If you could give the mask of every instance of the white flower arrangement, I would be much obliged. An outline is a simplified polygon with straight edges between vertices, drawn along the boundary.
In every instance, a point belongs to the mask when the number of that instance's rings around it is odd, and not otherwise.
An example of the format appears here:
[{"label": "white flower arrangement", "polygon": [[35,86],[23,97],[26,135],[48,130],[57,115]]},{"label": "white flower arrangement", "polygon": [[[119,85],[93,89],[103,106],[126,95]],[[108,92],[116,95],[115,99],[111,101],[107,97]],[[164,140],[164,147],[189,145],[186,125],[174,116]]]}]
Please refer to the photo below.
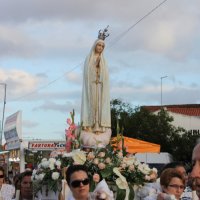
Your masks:
[{"label": "white flower arrangement", "polygon": [[117,193],[120,197],[118,198],[125,199],[125,195],[127,197],[133,194],[133,186],[136,185],[140,186],[148,182],[154,181],[157,177],[157,171],[155,168],[151,169],[148,165],[140,163],[138,159],[133,155],[125,155],[120,151],[116,150],[111,146],[109,145],[105,148],[100,148],[94,149],[90,152],[86,152],[81,150],[75,150],[70,153],[64,154],[62,157],[62,167],[67,167],[74,164],[84,164],[88,168],[89,174],[92,180],[90,184],[91,190],[93,191],[97,183],[97,180],[104,179],[109,184],[114,184],[117,188]]},{"label": "white flower arrangement", "polygon": [[43,186],[47,186],[46,187],[45,189],[49,191],[51,190],[55,192],[55,193],[61,189],[60,187],[61,185],[62,176],[61,171],[62,173],[61,164],[61,160],[56,160],[55,158],[51,158],[48,160],[45,158],[44,157],[36,170],[33,170],[32,178],[33,184],[33,189],[35,196],[40,190],[42,193],[43,187]]},{"label": "white flower arrangement", "polygon": [[[134,192],[133,190],[133,186],[141,186],[148,182],[154,181],[157,177],[157,173],[156,169],[150,169],[148,165],[140,163],[135,156],[131,154],[127,155],[126,149],[124,148],[123,139],[123,135],[117,134],[117,141],[110,141],[109,145],[105,147],[100,144],[101,143],[97,144],[97,148],[92,149],[92,148],[87,149],[87,147],[85,151],[75,149],[80,148],[81,141],[78,141],[78,145],[76,145],[77,136],[75,134],[77,127],[74,122],[74,114],[75,116],[74,110],[70,114],[72,119],[67,119],[67,123],[70,127],[64,131],[66,131],[66,151],[61,158],[62,162],[61,167],[67,167],[71,165],[78,164],[85,165],[88,169],[89,174],[91,182],[90,187],[91,191],[93,191],[97,185],[99,180],[100,182],[103,178],[109,184],[117,187],[117,199],[133,199]],[[122,145],[118,148],[120,141]]]}]

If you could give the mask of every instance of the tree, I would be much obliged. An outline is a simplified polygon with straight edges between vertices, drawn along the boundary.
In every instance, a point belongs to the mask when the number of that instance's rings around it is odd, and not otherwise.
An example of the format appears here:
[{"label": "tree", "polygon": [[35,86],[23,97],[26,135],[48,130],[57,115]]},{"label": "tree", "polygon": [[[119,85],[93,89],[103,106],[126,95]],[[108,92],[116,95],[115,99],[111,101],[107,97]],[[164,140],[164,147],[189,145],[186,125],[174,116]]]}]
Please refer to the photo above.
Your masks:
[{"label": "tree", "polygon": [[184,131],[186,132],[179,137],[181,138],[174,138],[173,144],[177,144],[173,150],[173,154],[174,156],[177,160],[181,160],[184,161],[188,163],[191,163],[192,157],[192,152],[194,147],[196,143],[199,138],[199,135],[194,135],[186,131]]},{"label": "tree", "polygon": [[[124,136],[126,136],[158,144],[161,146],[161,152],[167,152],[173,155],[174,159],[183,161],[190,162],[191,158],[192,150],[195,145],[195,141],[200,136],[193,136],[180,127],[176,127],[172,125],[173,119],[163,108],[157,115],[152,113],[143,107],[137,107],[134,109],[127,103],[125,103],[118,99],[111,100],[111,114],[112,128],[113,136],[116,136],[117,119],[119,119],[119,126],[122,131],[122,127],[124,131]],[[183,151],[183,146],[184,148],[184,154]]]},{"label": "tree", "polygon": [[111,101],[111,120],[112,136],[116,136],[117,132],[117,122],[118,120],[120,129],[124,128],[130,121],[131,115],[133,114],[133,110],[130,105],[130,104],[122,102],[120,99],[114,99],[112,100]]}]

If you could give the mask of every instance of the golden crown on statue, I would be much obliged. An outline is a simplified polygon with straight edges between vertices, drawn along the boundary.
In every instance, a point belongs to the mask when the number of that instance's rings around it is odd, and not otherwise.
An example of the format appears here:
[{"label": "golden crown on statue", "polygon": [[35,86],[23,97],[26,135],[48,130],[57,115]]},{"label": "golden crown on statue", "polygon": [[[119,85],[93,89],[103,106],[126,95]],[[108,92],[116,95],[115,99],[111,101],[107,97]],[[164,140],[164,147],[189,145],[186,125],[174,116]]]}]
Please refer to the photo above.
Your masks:
[{"label": "golden crown on statue", "polygon": [[99,30],[98,35],[98,39],[106,40],[104,39],[109,36],[108,29],[109,25],[103,30]]}]

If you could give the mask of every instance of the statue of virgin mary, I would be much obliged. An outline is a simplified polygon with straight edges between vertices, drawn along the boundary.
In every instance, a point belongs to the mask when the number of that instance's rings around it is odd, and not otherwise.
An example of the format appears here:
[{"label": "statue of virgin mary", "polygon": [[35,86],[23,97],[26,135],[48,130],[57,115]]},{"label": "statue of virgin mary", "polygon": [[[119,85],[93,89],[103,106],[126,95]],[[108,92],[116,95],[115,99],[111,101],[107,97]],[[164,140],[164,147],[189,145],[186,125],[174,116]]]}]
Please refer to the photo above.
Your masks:
[{"label": "statue of virgin mary", "polygon": [[111,130],[111,121],[110,98],[109,76],[107,64],[105,59],[103,53],[105,46],[104,38],[99,36],[99,38],[95,41],[89,54],[86,58],[84,65],[83,82],[82,96],[81,115],[81,120],[83,129],[82,132],[96,134],[92,136],[97,137],[96,135],[102,135],[98,137],[102,137],[105,133],[110,140]]}]

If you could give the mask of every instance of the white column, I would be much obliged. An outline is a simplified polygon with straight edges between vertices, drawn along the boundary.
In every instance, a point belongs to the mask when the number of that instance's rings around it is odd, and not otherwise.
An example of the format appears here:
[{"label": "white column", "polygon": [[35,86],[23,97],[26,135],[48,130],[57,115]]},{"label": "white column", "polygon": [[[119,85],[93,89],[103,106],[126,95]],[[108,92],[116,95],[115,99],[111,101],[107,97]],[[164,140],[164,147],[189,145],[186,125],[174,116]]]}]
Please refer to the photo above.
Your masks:
[{"label": "white column", "polygon": [[24,172],[25,170],[25,158],[24,149],[24,145],[21,139],[20,142],[20,173]]}]

